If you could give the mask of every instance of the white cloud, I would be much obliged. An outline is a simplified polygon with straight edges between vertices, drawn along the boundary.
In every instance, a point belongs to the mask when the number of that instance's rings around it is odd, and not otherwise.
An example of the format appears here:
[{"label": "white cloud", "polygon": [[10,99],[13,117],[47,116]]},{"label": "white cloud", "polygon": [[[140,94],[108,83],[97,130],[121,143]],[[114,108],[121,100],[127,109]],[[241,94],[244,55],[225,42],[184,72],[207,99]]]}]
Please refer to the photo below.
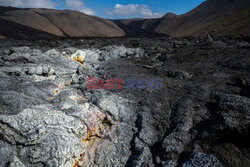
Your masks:
[{"label": "white cloud", "polygon": [[[56,5],[53,1],[54,0],[0,0],[0,6],[10,6],[14,7],[29,8],[50,8],[54,9]],[[77,10],[89,15],[95,15],[96,13],[96,12],[89,8],[87,8],[81,0],[65,0],[66,6],[71,9],[73,10]]]},{"label": "white cloud", "polygon": [[65,0],[66,4],[66,6],[70,8],[70,9],[77,10],[89,15],[95,15],[96,13],[96,12],[89,8],[87,8],[81,0]]},{"label": "white cloud", "polygon": [[79,8],[83,6],[84,5],[82,1],[80,0],[66,0],[66,6],[74,8]]},{"label": "white cloud", "polygon": [[140,5],[130,4],[126,5],[116,4],[113,11],[107,11],[107,14],[114,16],[127,16],[140,15],[144,17],[153,18],[155,18],[163,16],[162,14],[156,12],[152,12],[150,8],[146,5]]},{"label": "white cloud", "polygon": [[55,8],[55,3],[51,0],[0,0],[0,6],[10,6],[14,7],[29,8]]}]

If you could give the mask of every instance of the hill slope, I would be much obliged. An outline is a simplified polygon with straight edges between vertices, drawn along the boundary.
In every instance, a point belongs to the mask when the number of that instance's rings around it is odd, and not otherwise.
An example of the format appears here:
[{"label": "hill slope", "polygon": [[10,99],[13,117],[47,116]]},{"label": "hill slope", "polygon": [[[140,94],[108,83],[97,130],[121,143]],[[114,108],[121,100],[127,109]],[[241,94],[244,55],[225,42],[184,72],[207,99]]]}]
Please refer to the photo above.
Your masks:
[{"label": "hill slope", "polygon": [[80,12],[68,10],[36,9],[23,9],[8,7],[0,7],[0,37],[25,38],[44,38],[67,37],[108,37],[131,36],[160,36],[164,35],[179,36],[197,36],[209,34],[218,35],[235,35],[250,34],[250,0],[208,0],[186,14],[180,15],[176,15],[172,13],[168,13],[161,18],[151,19],[131,19],[109,20],[93,16],[86,15]]},{"label": "hill slope", "polygon": [[176,15],[172,13],[167,13],[164,17],[157,19],[141,19],[119,20],[113,21],[119,25],[124,30],[131,30],[128,32],[132,33],[133,27],[136,27],[135,31],[145,31],[145,30],[162,34],[166,34],[174,36],[193,35],[203,35],[207,34],[222,35],[233,35],[250,34],[250,0],[208,0],[203,3],[191,11],[185,14],[181,15]]},{"label": "hill slope", "polygon": [[[208,0],[193,10],[183,15],[178,16],[174,17],[169,17],[165,18],[161,23],[155,30],[156,32],[165,33],[177,36],[186,35],[193,35],[195,34],[200,35],[206,33],[213,33],[217,35],[233,34],[250,33],[250,29],[248,28],[250,24],[249,10],[239,15],[234,15],[237,13],[250,7],[250,0]],[[225,21],[225,25],[221,23]],[[238,21],[237,24],[233,21]]]},{"label": "hill slope", "polygon": [[[39,9],[22,9],[6,7],[0,7],[0,24],[5,26],[0,26],[0,35],[8,37],[56,37],[54,36],[61,37],[104,37],[123,36],[124,32],[115,24],[111,21],[93,16],[86,15],[80,12],[75,11],[65,10]],[[20,33],[14,33],[18,31]]]}]

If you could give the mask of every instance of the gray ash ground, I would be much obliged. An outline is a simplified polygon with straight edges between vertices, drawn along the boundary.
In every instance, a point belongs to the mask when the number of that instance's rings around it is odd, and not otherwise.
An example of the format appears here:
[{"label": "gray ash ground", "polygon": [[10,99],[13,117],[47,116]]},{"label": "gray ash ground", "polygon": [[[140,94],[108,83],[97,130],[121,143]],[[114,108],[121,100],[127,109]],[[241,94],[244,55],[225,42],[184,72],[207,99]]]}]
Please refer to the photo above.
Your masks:
[{"label": "gray ash ground", "polygon": [[[250,53],[250,46],[248,38],[238,38],[224,37],[210,38],[202,37],[198,38],[190,37],[176,38],[162,37],[160,38],[113,38],[42,40],[10,40],[4,39],[0,41],[0,166],[24,166],[31,167],[54,166],[121,167],[168,167],[181,166],[185,167],[204,166],[246,167],[250,166]],[[164,88],[159,90],[150,89],[86,90],[86,77],[95,77],[104,79],[133,77],[142,78],[164,78]],[[87,52],[84,66],[66,57],[78,50]]]}]

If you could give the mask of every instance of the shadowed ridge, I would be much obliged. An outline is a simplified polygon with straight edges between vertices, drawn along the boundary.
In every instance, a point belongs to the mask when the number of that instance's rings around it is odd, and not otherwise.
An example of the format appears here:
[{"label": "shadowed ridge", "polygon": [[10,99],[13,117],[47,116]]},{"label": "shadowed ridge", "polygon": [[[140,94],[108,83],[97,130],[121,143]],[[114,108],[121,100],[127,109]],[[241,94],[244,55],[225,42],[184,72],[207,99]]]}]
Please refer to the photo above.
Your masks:
[{"label": "shadowed ridge", "polygon": [[129,36],[142,37],[153,37],[166,36],[166,34],[159,33],[154,31],[154,30],[160,23],[162,19],[150,19],[152,20],[146,19],[129,19],[125,20],[113,20],[113,22],[123,30],[126,34],[126,36],[131,37]]},{"label": "shadowed ridge", "polygon": [[24,39],[29,39],[46,38],[59,38],[61,37],[52,34],[29,27],[9,21],[5,20],[0,18],[0,25],[4,25],[5,26],[0,26],[0,35],[5,37],[7,38]]},{"label": "shadowed ridge", "polygon": [[10,7],[11,6],[6,7],[0,6],[0,14],[11,11],[16,10],[24,10],[20,8]]},{"label": "shadowed ridge", "polygon": [[173,13],[170,12],[166,14],[161,18],[172,18],[177,17],[177,15]]}]

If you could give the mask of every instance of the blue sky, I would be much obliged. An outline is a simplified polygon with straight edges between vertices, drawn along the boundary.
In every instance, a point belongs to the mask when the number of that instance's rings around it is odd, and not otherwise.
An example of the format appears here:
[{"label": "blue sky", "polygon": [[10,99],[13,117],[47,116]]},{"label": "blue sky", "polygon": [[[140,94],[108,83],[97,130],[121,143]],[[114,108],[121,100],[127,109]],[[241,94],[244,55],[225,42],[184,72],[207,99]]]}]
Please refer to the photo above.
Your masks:
[{"label": "blue sky", "polygon": [[0,5],[5,6],[25,7],[34,8],[46,8],[63,9],[67,9],[78,10],[84,13],[110,19],[124,18],[147,17],[160,17],[168,12],[172,12],[176,14],[183,14],[191,10],[206,0],[0,0]]}]

